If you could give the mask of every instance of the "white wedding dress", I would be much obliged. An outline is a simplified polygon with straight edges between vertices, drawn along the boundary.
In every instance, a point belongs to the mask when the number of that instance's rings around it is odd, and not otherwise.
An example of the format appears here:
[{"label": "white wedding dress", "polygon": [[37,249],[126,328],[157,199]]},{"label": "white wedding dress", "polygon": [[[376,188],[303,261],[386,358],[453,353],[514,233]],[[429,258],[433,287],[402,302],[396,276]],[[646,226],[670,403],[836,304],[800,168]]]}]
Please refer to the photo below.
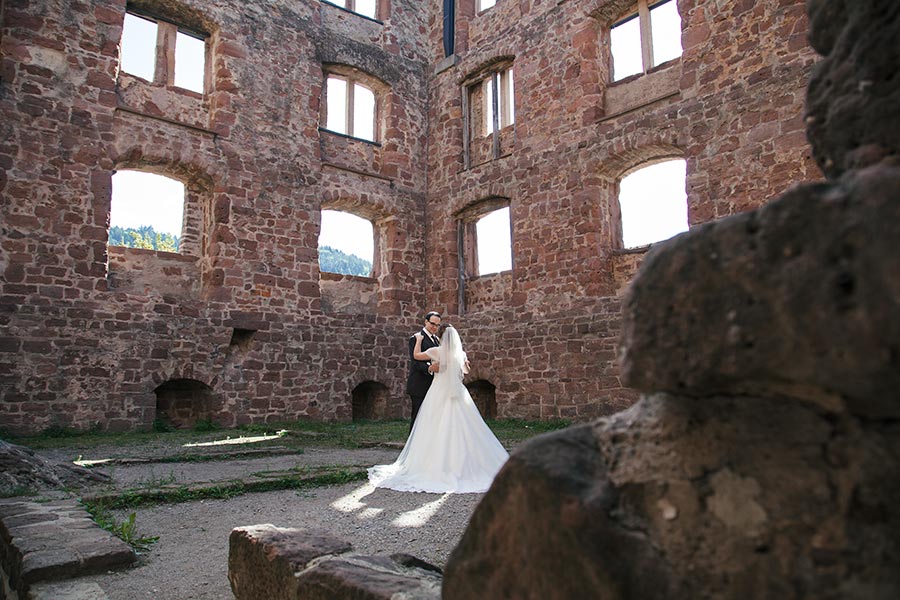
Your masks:
[{"label": "white wedding dress", "polygon": [[427,349],[426,353],[440,365],[422,405],[402,452],[393,464],[375,466],[368,469],[369,482],[375,486],[401,491],[441,493],[476,493],[485,492],[508,457],[507,452],[484,422],[468,391],[462,382],[466,359],[459,337],[454,328],[447,328],[439,347]]}]

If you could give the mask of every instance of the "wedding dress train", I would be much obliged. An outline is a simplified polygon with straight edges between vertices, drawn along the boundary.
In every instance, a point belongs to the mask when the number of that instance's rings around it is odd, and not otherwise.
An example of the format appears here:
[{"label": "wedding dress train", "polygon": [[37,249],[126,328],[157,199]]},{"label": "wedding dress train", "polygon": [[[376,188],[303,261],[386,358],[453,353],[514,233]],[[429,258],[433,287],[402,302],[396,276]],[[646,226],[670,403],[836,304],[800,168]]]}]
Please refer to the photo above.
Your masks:
[{"label": "wedding dress train", "polygon": [[462,382],[466,359],[457,332],[452,328],[448,328],[439,347],[427,349],[426,353],[440,364],[440,371],[436,373],[402,452],[393,464],[375,466],[368,469],[369,480],[374,486],[401,491],[444,493],[474,493],[486,491],[509,455],[483,420],[468,391]]}]

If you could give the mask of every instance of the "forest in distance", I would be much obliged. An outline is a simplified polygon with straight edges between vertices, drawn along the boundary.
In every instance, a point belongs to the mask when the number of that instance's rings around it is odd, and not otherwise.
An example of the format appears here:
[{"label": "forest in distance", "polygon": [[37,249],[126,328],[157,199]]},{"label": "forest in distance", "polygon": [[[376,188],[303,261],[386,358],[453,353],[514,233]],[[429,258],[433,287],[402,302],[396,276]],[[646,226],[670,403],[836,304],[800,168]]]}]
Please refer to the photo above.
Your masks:
[{"label": "forest in distance", "polygon": [[[179,237],[168,233],[156,232],[152,226],[141,226],[137,228],[125,228],[118,226],[112,226],[109,231],[109,245],[178,253],[180,242]],[[346,253],[329,246],[320,246],[319,251],[319,261],[320,271],[327,272],[360,276],[371,276],[372,263],[355,255]]]}]

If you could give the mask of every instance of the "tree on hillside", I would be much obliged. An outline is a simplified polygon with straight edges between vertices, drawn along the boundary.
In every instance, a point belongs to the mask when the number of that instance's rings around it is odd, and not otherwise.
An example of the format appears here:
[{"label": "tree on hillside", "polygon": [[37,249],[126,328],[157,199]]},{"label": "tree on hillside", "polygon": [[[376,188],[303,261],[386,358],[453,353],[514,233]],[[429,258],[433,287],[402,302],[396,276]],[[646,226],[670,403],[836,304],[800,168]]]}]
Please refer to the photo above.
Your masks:
[{"label": "tree on hillside", "polygon": [[343,274],[362,276],[370,276],[372,271],[372,263],[355,255],[345,253],[329,246],[319,246],[319,261],[320,271]]},{"label": "tree on hillside", "polygon": [[178,253],[180,241],[179,237],[168,233],[156,232],[153,227],[144,225],[137,228],[124,228],[117,226],[111,227],[109,231],[109,245],[127,247],[147,249]]}]

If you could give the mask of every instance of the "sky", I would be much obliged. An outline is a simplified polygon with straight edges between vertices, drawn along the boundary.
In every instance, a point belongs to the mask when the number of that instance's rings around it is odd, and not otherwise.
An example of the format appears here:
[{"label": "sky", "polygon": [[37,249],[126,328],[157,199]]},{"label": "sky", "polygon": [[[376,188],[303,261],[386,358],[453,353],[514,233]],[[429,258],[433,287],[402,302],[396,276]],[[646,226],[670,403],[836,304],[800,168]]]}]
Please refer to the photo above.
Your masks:
[{"label": "sky", "polygon": [[687,200],[685,186],[686,164],[684,160],[680,159],[658,163],[642,169],[622,179],[619,188],[619,199],[621,210],[624,247],[629,248],[638,247],[666,239],[688,229]]},{"label": "sky", "polygon": [[322,219],[319,240],[319,246],[328,246],[371,262],[373,261],[374,243],[372,222],[348,213],[330,210],[321,210]]},{"label": "sky", "polygon": [[170,233],[180,238],[182,233],[183,209],[185,190],[182,182],[150,173],[122,170],[115,173],[112,177],[111,225],[126,228],[137,228],[143,225],[151,225],[156,232]]}]

